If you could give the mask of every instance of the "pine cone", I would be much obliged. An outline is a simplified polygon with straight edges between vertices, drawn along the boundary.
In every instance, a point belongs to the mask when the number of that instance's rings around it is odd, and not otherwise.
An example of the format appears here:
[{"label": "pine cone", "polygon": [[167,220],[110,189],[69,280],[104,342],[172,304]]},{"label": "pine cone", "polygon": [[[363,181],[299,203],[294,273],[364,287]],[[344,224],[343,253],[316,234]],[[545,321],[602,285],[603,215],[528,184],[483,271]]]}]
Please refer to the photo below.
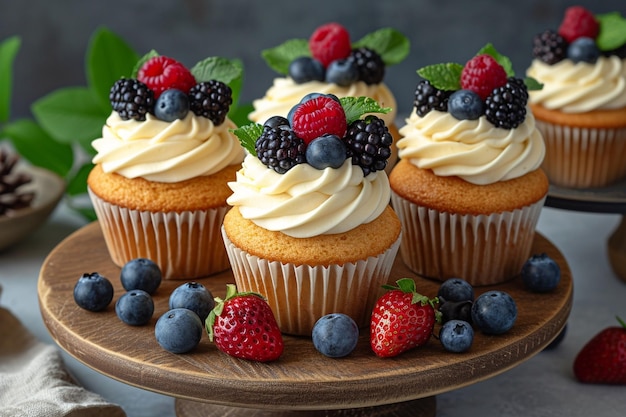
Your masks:
[{"label": "pine cone", "polygon": [[4,149],[0,149],[0,215],[4,215],[8,212],[30,206],[34,196],[34,192],[20,192],[19,187],[32,181],[32,179],[28,174],[22,173],[14,173],[13,169],[20,158],[16,155],[11,155]]}]

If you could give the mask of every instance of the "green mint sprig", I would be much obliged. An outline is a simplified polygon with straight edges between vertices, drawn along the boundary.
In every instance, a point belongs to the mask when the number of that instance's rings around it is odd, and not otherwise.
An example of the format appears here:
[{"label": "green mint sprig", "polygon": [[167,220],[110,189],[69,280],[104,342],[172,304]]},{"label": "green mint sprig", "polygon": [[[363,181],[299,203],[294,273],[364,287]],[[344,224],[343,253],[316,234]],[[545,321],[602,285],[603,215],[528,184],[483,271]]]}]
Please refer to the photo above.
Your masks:
[{"label": "green mint sprig", "polygon": [[363,115],[373,113],[380,113],[384,114],[389,113],[392,109],[389,107],[382,108],[377,101],[369,97],[361,96],[363,97],[343,97],[339,99],[346,115],[346,119],[348,124],[360,119]]},{"label": "green mint sprig", "polygon": [[599,23],[600,27],[599,33],[596,39],[596,44],[601,51],[610,51],[618,48],[626,44],[626,19],[618,12],[611,12],[613,13],[601,14],[595,16]]},{"label": "green mint sprig", "polygon": [[251,155],[256,156],[256,150],[255,146],[256,140],[260,137],[263,132],[263,125],[256,123],[250,123],[231,130],[239,140],[241,144]]},{"label": "green mint sprig", "polygon": [[[410,52],[410,43],[409,39],[397,30],[390,28],[383,28],[366,35],[352,44],[352,48],[361,47],[367,47],[378,53],[385,64],[389,66],[402,62]],[[263,50],[261,54],[267,65],[279,74],[288,75],[289,64],[296,58],[304,56],[311,56],[311,52],[309,48],[308,39],[289,39],[278,46]]]}]

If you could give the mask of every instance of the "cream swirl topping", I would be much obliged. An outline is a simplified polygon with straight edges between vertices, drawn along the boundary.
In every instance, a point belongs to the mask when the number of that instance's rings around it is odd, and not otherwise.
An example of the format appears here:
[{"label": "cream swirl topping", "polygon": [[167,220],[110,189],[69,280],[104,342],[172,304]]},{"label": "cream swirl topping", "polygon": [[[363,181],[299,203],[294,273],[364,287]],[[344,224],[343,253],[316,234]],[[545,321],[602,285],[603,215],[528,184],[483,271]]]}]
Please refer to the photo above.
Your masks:
[{"label": "cream swirl topping", "polygon": [[284,174],[279,174],[265,166],[257,157],[247,155],[237,175],[236,181],[228,183],[234,193],[228,198],[227,203],[232,206],[238,206],[243,217],[268,230],[279,231],[293,237],[304,238],[325,234],[342,233],[374,220],[383,212],[390,199],[390,191],[387,174],[383,171],[375,171],[364,178],[362,169],[347,159],[339,169],[327,168],[323,170],[316,169],[307,164],[296,165]]},{"label": "cream swirl topping", "polygon": [[289,110],[305,96],[310,93],[334,94],[338,97],[369,97],[377,101],[381,107],[389,107],[393,109],[387,114],[375,114],[384,121],[388,127],[394,122],[397,112],[395,99],[388,87],[384,84],[368,85],[361,81],[354,83],[349,86],[343,87],[336,84],[314,81],[298,84],[288,77],[275,79],[272,86],[267,91],[264,97],[253,101],[254,111],[247,116],[254,122],[263,123],[271,117],[276,115],[287,117]]},{"label": "cream swirl topping", "polygon": [[537,59],[533,60],[527,71],[527,75],[534,78],[544,85],[542,89],[529,92],[531,102],[542,106],[548,109],[555,109],[569,113],[580,113],[595,110],[608,110],[626,107],[626,60],[615,56],[601,57],[594,64],[582,62],[576,63],[568,59],[563,60],[553,65],[546,64]]},{"label": "cream swirl topping", "polygon": [[228,117],[220,126],[215,126],[212,121],[189,112],[185,118],[170,122],[161,121],[149,113],[145,121],[123,120],[114,111],[107,119],[102,131],[102,137],[93,141],[92,145],[97,152],[92,163],[101,164],[104,172],[114,172],[129,178],[141,177],[154,182],[177,182],[200,176],[211,175],[230,165],[240,163],[244,157],[244,151],[239,142],[230,130],[237,127]]},{"label": "cream swirl topping", "polygon": [[483,185],[519,177],[538,168],[543,160],[545,153],[545,147],[541,133],[535,127],[535,119],[528,108],[525,121],[515,129],[497,128],[483,116],[476,120],[458,120],[447,112],[431,111],[423,117],[418,116],[414,110],[400,131],[401,138],[397,143],[400,158],[408,160],[419,168],[430,169],[438,176],[457,176],[471,183]]}]

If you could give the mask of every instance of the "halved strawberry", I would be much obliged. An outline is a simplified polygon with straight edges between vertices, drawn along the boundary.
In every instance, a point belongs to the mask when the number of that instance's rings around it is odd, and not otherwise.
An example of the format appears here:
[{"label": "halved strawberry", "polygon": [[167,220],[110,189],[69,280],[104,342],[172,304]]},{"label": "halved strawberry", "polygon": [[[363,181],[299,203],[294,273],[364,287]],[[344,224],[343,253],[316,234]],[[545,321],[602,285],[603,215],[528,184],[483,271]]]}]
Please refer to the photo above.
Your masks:
[{"label": "halved strawberry", "polygon": [[159,97],[162,92],[168,89],[177,89],[187,93],[196,83],[195,77],[191,73],[183,64],[171,58],[164,56],[157,56],[151,58],[145,62],[139,70],[137,79],[145,84],[154,91],[155,100]]}]

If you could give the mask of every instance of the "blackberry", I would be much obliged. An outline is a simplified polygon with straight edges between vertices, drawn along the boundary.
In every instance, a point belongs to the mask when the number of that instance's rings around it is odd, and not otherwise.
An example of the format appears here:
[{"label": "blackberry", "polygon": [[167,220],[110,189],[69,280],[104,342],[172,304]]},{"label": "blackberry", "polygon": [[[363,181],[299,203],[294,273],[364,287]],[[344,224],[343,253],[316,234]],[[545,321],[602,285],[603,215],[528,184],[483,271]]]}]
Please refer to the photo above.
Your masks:
[{"label": "blackberry", "polygon": [[358,79],[369,85],[381,83],[383,81],[385,72],[385,64],[379,54],[373,50],[365,47],[352,49],[348,59],[354,62],[358,72]]},{"label": "blackberry", "polygon": [[547,30],[533,37],[533,47],[532,49],[534,57],[549,65],[552,65],[565,59],[567,55],[568,42],[563,37],[553,30]]},{"label": "blackberry", "polygon": [[391,146],[393,139],[388,129],[383,120],[375,116],[370,115],[363,119],[354,121],[349,125],[344,139],[347,147],[347,157],[352,159],[352,165],[359,165],[362,169],[365,177],[372,172],[384,170],[387,164],[387,160],[391,154]]},{"label": "blackberry", "polygon": [[508,129],[512,129],[517,127],[524,121],[526,114],[526,106],[528,98],[527,88],[522,79],[510,77],[504,86],[494,89],[492,93],[487,98],[485,102],[486,107],[485,114],[487,120],[497,127]]},{"label": "blackberry", "polygon": [[146,114],[153,112],[155,103],[154,92],[145,84],[135,79],[130,79],[122,78],[114,83],[110,91],[109,98],[111,104],[114,111],[116,111],[123,120],[133,119],[138,121],[142,121],[146,120]]},{"label": "blackberry", "polygon": [[210,119],[215,125],[219,125],[223,123],[229,111],[232,100],[232,91],[230,87],[224,83],[216,80],[211,80],[199,83],[193,86],[189,91],[190,110],[194,112],[197,116],[201,116]]},{"label": "blackberry", "polygon": [[306,145],[303,139],[299,138],[288,126],[284,126],[273,127],[265,126],[261,135],[257,140],[255,144],[255,149],[258,157],[261,162],[278,173],[283,174],[296,165],[306,162]]},{"label": "blackberry", "polygon": [[416,86],[414,105],[417,114],[421,117],[423,117],[432,110],[436,110],[446,112],[449,98],[453,91],[440,90],[436,88],[427,80],[423,80]]}]

